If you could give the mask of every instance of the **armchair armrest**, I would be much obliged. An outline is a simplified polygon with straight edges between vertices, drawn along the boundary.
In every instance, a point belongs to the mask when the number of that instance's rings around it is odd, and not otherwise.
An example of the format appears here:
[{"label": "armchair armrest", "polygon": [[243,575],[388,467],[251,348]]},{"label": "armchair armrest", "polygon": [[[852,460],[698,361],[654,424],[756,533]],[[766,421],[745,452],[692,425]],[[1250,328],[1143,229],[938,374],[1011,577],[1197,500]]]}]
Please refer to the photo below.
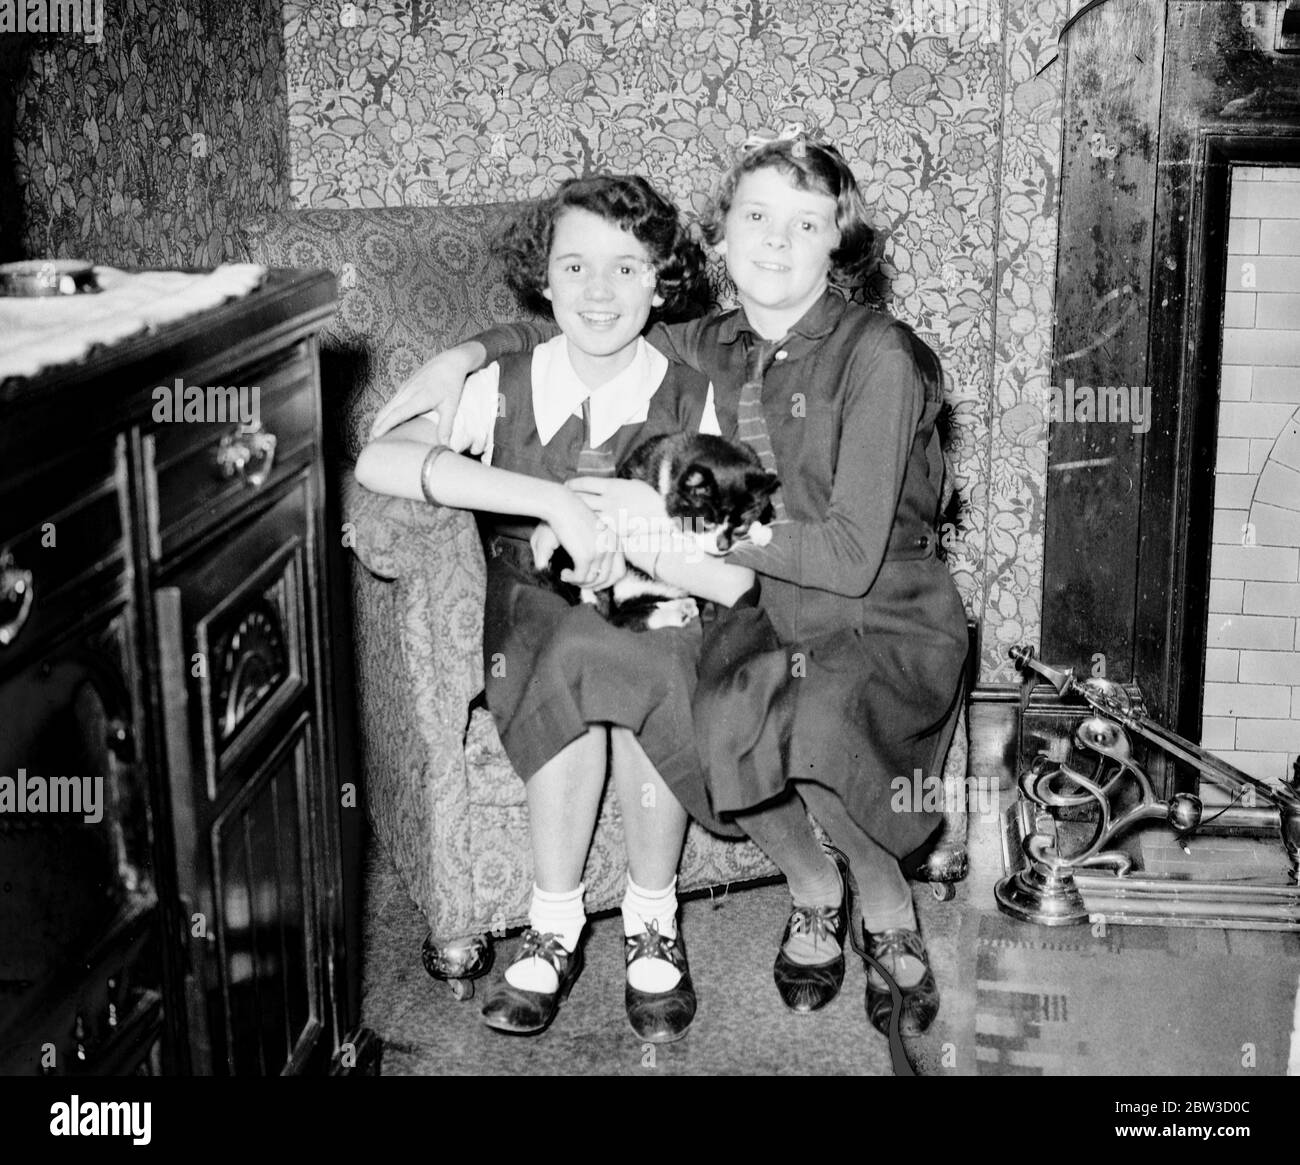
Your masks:
[{"label": "armchair armrest", "polygon": [[370,572],[380,578],[390,580],[408,576],[415,571],[429,571],[432,559],[458,551],[461,539],[467,530],[477,532],[470,512],[375,493],[360,485],[349,468],[344,475],[342,504],[346,535],[351,536],[345,543]]},{"label": "armchair armrest", "polygon": [[409,631],[440,654],[449,653],[456,663],[440,660],[440,670],[449,678],[458,677],[456,711],[461,716],[470,699],[482,689],[482,603],[486,582],[484,555],[477,525],[469,511],[377,494],[358,484],[350,469],[345,473],[342,506],[347,542],[361,565],[375,577],[395,585],[405,609],[418,609],[416,623]]},{"label": "armchair armrest", "polygon": [[341,485],[345,543],[356,555],[352,568],[353,627],[367,806],[376,833],[435,932],[442,937],[457,937],[485,929],[474,913],[471,803],[465,748],[471,701],[483,686],[482,625],[486,569],[477,526],[470,512],[375,494],[356,483],[349,468]]}]

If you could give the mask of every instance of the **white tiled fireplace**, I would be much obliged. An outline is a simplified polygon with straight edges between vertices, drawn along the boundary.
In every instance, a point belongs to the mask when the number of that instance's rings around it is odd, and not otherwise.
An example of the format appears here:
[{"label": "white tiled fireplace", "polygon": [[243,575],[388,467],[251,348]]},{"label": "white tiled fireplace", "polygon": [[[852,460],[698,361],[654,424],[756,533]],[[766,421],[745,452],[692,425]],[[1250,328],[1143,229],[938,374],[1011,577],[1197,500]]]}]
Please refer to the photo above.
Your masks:
[{"label": "white tiled fireplace", "polygon": [[1247,772],[1262,778],[1287,780],[1300,752],[1300,167],[1235,167],[1232,177],[1213,520],[1213,534],[1201,744]]}]

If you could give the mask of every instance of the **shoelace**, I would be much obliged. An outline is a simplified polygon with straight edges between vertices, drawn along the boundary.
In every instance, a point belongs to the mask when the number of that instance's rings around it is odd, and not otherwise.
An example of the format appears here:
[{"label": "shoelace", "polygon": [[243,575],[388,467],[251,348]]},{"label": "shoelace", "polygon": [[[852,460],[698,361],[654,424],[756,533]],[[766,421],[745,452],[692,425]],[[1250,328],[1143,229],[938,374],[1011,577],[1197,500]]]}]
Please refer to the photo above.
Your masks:
[{"label": "shoelace", "polygon": [[681,971],[681,956],[675,940],[660,934],[658,920],[654,919],[648,923],[647,930],[634,936],[626,936],[625,962],[629,964],[640,958],[663,959]]},{"label": "shoelace", "polygon": [[530,957],[540,958],[550,963],[558,970],[561,961],[570,958],[571,954],[560,945],[556,934],[548,932],[540,933],[530,927],[523,933],[519,959]]},{"label": "shoelace", "polygon": [[925,962],[921,950],[916,949],[920,946],[919,937],[912,939],[912,933],[896,930],[876,938],[876,958],[883,963],[886,957],[890,959],[891,970],[897,971],[898,959],[903,956],[909,956]]},{"label": "shoelace", "polygon": [[834,940],[835,923],[842,906],[823,906],[812,907],[795,907],[792,912],[791,921],[791,936],[808,933],[812,934],[814,946],[825,940]]}]

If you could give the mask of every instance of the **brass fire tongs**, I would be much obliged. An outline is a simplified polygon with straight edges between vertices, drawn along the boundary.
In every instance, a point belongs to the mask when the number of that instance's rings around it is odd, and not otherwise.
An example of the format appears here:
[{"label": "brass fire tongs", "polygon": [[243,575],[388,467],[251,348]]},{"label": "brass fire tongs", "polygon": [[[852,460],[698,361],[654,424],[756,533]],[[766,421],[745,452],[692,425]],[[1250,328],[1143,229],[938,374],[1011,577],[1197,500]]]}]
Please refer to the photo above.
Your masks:
[{"label": "brass fire tongs", "polygon": [[1031,646],[1011,648],[1010,657],[1020,670],[1030,669],[1051,684],[1060,695],[1077,694],[1097,712],[1116,721],[1176,758],[1192,766],[1215,785],[1238,797],[1249,787],[1292,814],[1300,813],[1300,793],[1285,784],[1267,782],[1253,777],[1134,709],[1128,694],[1120,684],[1095,676],[1079,682],[1072,669],[1063,672],[1037,659]]},{"label": "brass fire tongs", "polygon": [[[1072,735],[1076,746],[1099,757],[1096,773],[1087,774],[1041,753],[1018,779],[1024,800],[1016,811],[1021,862],[1007,849],[1008,874],[994,890],[1000,909],[1022,920],[1050,925],[1080,923],[1096,912],[1123,921],[1300,929],[1300,890],[1296,885],[1300,854],[1300,792],[1286,784],[1258,780],[1144,715],[1118,683],[1094,676],[1083,680],[1035,659],[1032,647],[1013,648],[1009,656],[1026,675],[1025,702],[1037,676],[1050,683],[1059,695],[1076,694],[1091,708]],[[1138,823],[1165,820],[1182,846],[1196,830],[1280,837],[1291,863],[1289,884],[1249,886],[1136,873],[1129,855],[1106,847]],[[1177,791],[1166,800],[1157,797],[1142,765],[1133,756],[1125,730],[1131,731],[1169,755],[1189,765],[1214,786],[1229,794],[1232,800],[1207,820],[1199,794]],[[1056,811],[1091,804],[1099,809],[1092,838],[1069,855],[1060,850]],[[1116,817],[1112,797],[1126,780],[1134,781],[1139,799]],[[1090,894],[1086,904],[1080,890]]]}]

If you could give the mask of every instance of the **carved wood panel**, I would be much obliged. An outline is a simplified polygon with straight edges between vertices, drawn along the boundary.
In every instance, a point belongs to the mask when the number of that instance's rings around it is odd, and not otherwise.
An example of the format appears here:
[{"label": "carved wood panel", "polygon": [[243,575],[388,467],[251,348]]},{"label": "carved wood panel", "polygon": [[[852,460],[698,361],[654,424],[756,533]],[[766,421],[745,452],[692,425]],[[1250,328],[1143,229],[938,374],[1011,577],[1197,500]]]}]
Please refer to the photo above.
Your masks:
[{"label": "carved wood panel", "polygon": [[208,988],[213,999],[214,1068],[236,1074],[278,1074],[292,1061],[297,1068],[320,1050],[315,1046],[322,1033],[321,986],[316,974],[320,938],[315,924],[311,846],[312,815],[307,787],[312,743],[306,716],[297,722],[281,746],[242,783],[239,792],[210,828],[214,899],[218,904],[216,927],[216,979]]}]

